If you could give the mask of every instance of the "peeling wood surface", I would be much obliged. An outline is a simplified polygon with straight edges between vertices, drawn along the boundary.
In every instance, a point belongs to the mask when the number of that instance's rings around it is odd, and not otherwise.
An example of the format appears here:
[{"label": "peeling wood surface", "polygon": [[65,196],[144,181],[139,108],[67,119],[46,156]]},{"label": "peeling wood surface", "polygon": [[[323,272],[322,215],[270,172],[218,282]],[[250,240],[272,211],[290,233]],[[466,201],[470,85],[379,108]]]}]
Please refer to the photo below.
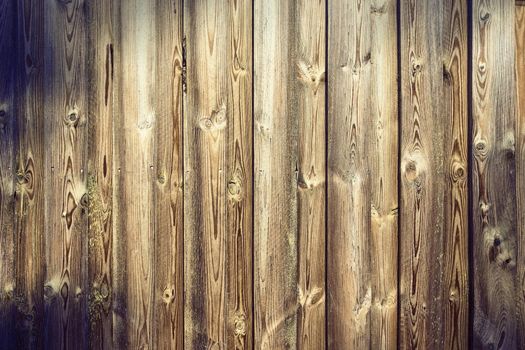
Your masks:
[{"label": "peeling wood surface", "polygon": [[525,181],[525,14],[523,1],[491,0],[404,0],[290,0],[128,0],[0,0],[0,348],[5,349],[398,349],[525,349],[524,223]]}]

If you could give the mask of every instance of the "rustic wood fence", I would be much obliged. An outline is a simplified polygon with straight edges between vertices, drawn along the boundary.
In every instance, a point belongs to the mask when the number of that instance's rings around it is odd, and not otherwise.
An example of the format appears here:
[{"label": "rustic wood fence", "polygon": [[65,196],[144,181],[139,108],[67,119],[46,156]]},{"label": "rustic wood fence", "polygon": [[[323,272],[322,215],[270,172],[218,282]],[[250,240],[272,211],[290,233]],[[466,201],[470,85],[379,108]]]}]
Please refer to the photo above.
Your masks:
[{"label": "rustic wood fence", "polygon": [[525,5],[511,0],[0,0],[0,349],[396,349],[525,349]]}]

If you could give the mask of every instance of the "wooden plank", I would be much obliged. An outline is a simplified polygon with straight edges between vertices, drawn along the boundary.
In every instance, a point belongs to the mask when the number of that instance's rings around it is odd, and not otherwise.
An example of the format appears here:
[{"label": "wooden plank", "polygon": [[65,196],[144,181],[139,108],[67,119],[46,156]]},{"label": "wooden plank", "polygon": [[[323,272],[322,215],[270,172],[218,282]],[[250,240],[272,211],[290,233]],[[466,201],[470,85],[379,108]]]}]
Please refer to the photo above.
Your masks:
[{"label": "wooden plank", "polygon": [[443,156],[445,163],[445,215],[443,284],[444,328],[443,332],[445,349],[467,349],[469,336],[468,329],[469,306],[468,299],[468,219],[467,176],[468,172],[467,161],[468,156],[467,149],[468,99],[467,70],[468,55],[467,48],[467,2],[463,0],[448,0],[443,3],[443,76],[444,86],[443,115],[447,117],[444,132],[444,140],[445,152]]},{"label": "wooden plank", "polygon": [[[516,107],[517,113],[516,168],[517,221],[518,219],[517,232],[517,281],[516,285],[517,301],[517,329],[521,330],[525,329],[525,215],[524,211],[525,201],[525,6],[517,6],[515,10],[516,56],[516,77],[517,99]],[[517,331],[517,343],[521,348],[525,348],[525,333]]]},{"label": "wooden plank", "polygon": [[515,43],[514,20],[514,3],[506,0],[491,1],[475,0],[473,4],[472,28],[473,32],[472,61],[472,123],[473,157],[472,202],[473,224],[472,230],[473,240],[473,283],[474,301],[473,324],[473,347],[478,348],[490,348],[513,349],[517,347],[516,296],[516,255],[515,248],[516,244],[515,145]]},{"label": "wooden plank", "polygon": [[16,223],[17,232],[16,251],[16,297],[19,303],[16,323],[17,331],[17,348],[35,348],[39,349],[43,347],[44,287],[44,211],[45,207],[44,170],[44,107],[43,71],[44,61],[44,3],[40,1],[31,1],[27,2],[17,1],[18,45],[17,93],[19,152],[17,156]]},{"label": "wooden plank", "polygon": [[317,1],[298,0],[295,6],[297,43],[296,48],[297,55],[295,80],[297,95],[298,137],[298,172],[297,207],[299,278],[299,301],[297,345],[299,349],[324,349],[326,340],[325,329],[325,251],[326,247],[325,230],[325,214],[326,188],[325,184],[326,164],[325,85],[326,5],[324,1]]},{"label": "wooden plank", "polygon": [[338,1],[331,3],[328,18],[328,191],[327,213],[328,231],[327,283],[328,295],[328,348],[369,348],[371,339],[370,309],[372,301],[370,255],[371,214],[370,179],[366,158],[368,154],[367,136],[370,116],[372,112],[369,94],[372,79],[371,56],[371,15],[370,10],[371,2]]},{"label": "wooden plank", "polygon": [[252,253],[253,231],[253,213],[252,209],[253,191],[253,146],[252,83],[253,79],[252,58],[253,51],[252,34],[252,1],[246,0],[228,1],[229,14],[228,29],[229,36],[227,40],[229,47],[227,59],[229,77],[228,84],[228,93],[231,97],[231,111],[228,115],[229,122],[228,127],[228,182],[227,186],[228,196],[227,216],[228,224],[227,244],[228,248],[228,274],[227,293],[228,297],[227,336],[227,349],[253,349],[253,294],[252,281],[253,257]]},{"label": "wooden plank", "polygon": [[370,244],[372,299],[370,319],[371,349],[396,349],[397,345],[398,269],[398,128],[398,88],[397,79],[398,75],[397,56],[398,45],[397,40],[397,2],[390,0],[381,5],[372,3],[370,8],[371,14],[371,49],[371,64],[370,111],[371,115],[366,122],[370,131],[367,146],[367,154],[370,180],[371,240]]},{"label": "wooden plank", "polygon": [[295,348],[297,341],[297,287],[298,279],[297,262],[297,156],[296,158],[298,118],[293,86],[297,74],[293,32],[290,28],[295,28],[293,2],[274,0],[256,0],[254,4],[254,182],[254,263],[254,305],[255,349]]},{"label": "wooden plank", "polygon": [[16,20],[15,13],[16,9],[14,1],[0,1],[0,56],[2,60],[0,67],[0,207],[0,347],[7,348],[14,344],[15,336],[14,318],[17,306],[14,293],[16,276],[15,265],[15,233],[16,229],[15,208],[15,161],[17,149],[17,116],[15,94],[17,57],[16,52]]},{"label": "wooden plank", "polygon": [[65,3],[53,1],[45,2],[44,82],[45,102],[45,127],[43,131],[45,135],[45,180],[46,198],[45,221],[46,276],[44,289],[45,301],[45,348],[83,347],[87,345],[87,314],[86,295],[88,291],[86,262],[87,254],[87,226],[86,157],[88,113],[86,97],[87,91],[85,69],[86,41],[85,17],[82,0],[76,0]]},{"label": "wooden plank", "polygon": [[114,47],[114,59],[115,71],[118,77],[114,88],[118,96],[116,103],[114,138],[114,167],[117,171],[114,183],[116,190],[114,199],[115,203],[114,251],[116,260],[114,264],[114,285],[116,289],[114,311],[114,345],[119,348],[153,348],[154,290],[154,215],[154,192],[153,183],[155,179],[154,137],[158,118],[154,105],[156,97],[156,40],[155,35],[156,3],[135,0],[120,2],[115,27],[120,29],[118,42]]},{"label": "wooden plank", "polygon": [[114,63],[113,59],[114,51],[114,31],[113,24],[114,8],[109,1],[98,0],[87,3],[89,49],[87,73],[89,106],[88,174],[87,181],[88,205],[88,246],[89,292],[88,297],[89,329],[89,343],[91,349],[111,349],[113,345],[113,316],[111,307],[112,303],[112,277],[113,193],[113,121]]},{"label": "wooden plank", "polygon": [[443,349],[443,327],[442,272],[444,225],[444,205],[443,200],[445,191],[444,164],[444,127],[450,123],[443,109],[443,80],[442,31],[443,9],[439,2],[413,0],[400,3],[401,111],[401,156],[400,219],[400,325],[399,342],[402,349],[416,348],[435,349]]},{"label": "wooden plank", "polygon": [[183,339],[184,333],[183,314],[183,187],[182,100],[182,80],[183,64],[182,1],[159,0],[157,3],[155,23],[156,57],[156,73],[155,108],[157,120],[155,134],[156,179],[155,194],[155,328],[153,348],[164,349],[183,349]]},{"label": "wooden plank", "polygon": [[184,97],[184,168],[185,174],[184,201],[185,309],[185,348],[225,348],[227,340],[227,297],[225,293],[227,286],[227,198],[226,194],[228,155],[228,125],[231,121],[232,111],[232,103],[228,88],[228,77],[227,56],[228,50],[227,31],[225,25],[228,21],[228,8],[214,0],[184,1],[184,28],[186,37],[187,91]]}]

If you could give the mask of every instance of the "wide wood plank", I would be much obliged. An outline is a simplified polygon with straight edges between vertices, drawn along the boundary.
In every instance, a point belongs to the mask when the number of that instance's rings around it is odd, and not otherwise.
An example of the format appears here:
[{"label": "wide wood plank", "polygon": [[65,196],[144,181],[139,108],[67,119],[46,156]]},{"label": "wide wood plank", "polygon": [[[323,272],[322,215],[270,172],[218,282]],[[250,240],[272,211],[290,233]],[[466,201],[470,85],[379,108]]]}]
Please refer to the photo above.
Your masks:
[{"label": "wide wood plank", "polygon": [[294,24],[294,2],[274,0],[255,0],[254,5],[254,212],[254,274],[255,349],[296,348],[297,342],[298,275],[297,266],[298,259],[297,246],[297,140],[298,118],[296,102],[293,88],[297,73],[297,63],[294,44],[296,38],[292,36]]},{"label": "wide wood plank", "polygon": [[468,101],[467,68],[468,59],[467,44],[467,0],[448,0],[443,2],[443,104],[443,114],[446,118],[444,134],[445,198],[445,215],[443,284],[444,330],[443,336],[445,349],[467,349],[469,336],[468,329],[469,306],[468,299],[468,219],[467,176],[468,172],[467,163],[468,155],[467,151],[468,123],[467,111]]},{"label": "wide wood plank", "polygon": [[371,275],[372,297],[370,321],[371,349],[393,349],[397,348],[398,238],[398,90],[397,79],[398,75],[397,56],[398,45],[397,40],[397,2],[390,0],[380,4],[371,3],[371,36],[370,59],[371,63],[370,110],[371,115],[367,122],[367,126],[370,131],[367,144],[367,154],[370,180],[371,240]]},{"label": "wide wood plank", "polygon": [[480,348],[516,349],[517,345],[516,298],[516,218],[515,139],[516,135],[515,124],[516,83],[515,78],[515,24],[514,20],[515,6],[513,1],[499,0],[491,1],[477,0],[473,2],[472,17],[472,84],[471,88],[472,100],[472,161],[473,165],[472,194],[473,280],[473,347]]},{"label": "wide wood plank", "polygon": [[228,20],[228,7],[215,0],[184,1],[184,21],[187,73],[184,100],[184,168],[185,173],[184,202],[185,308],[185,348],[220,349],[226,348],[227,334],[227,297],[226,293],[228,272],[227,247],[228,236],[227,214],[228,126],[232,121],[232,103],[228,88],[229,76],[227,62],[229,47],[226,24]]},{"label": "wide wood plank", "polygon": [[[516,59],[516,77],[517,99],[516,103],[517,115],[516,166],[516,174],[517,218],[517,272],[516,294],[517,300],[517,329],[521,330],[525,329],[525,1],[518,5],[518,1],[515,11]],[[525,348],[525,334],[519,331],[517,342],[523,348]]]},{"label": "wide wood plank", "polygon": [[182,107],[183,40],[182,27],[182,1],[159,0],[157,3],[155,25],[156,55],[155,101],[156,120],[155,139],[155,210],[155,273],[154,300],[155,306],[154,343],[153,348],[164,349],[183,349],[184,326],[183,321],[183,256],[183,176]]},{"label": "wide wood plank", "polygon": [[45,222],[46,277],[44,289],[45,301],[45,347],[55,349],[87,346],[87,295],[89,291],[87,283],[87,195],[86,191],[88,118],[86,74],[85,69],[86,45],[86,20],[82,0],[75,0],[67,2],[45,1],[44,77],[45,113],[45,183],[46,195]]},{"label": "wide wood plank", "polygon": [[113,287],[112,283],[113,206],[113,123],[114,117],[113,113],[114,75],[114,37],[113,18],[115,14],[115,9],[110,2],[97,0],[88,2],[88,32],[89,44],[87,72],[89,107],[88,173],[87,182],[88,204],[88,241],[89,287],[88,302],[89,324],[89,343],[91,349],[111,349],[113,345],[113,326],[112,299]]},{"label": "wide wood plank", "polygon": [[325,89],[326,5],[325,1],[300,0],[295,3],[296,29],[297,40],[295,49],[297,57],[291,68],[296,70],[294,82],[296,91],[298,126],[298,171],[297,204],[299,287],[299,303],[297,345],[299,349],[324,349],[326,340],[325,331],[325,251],[326,247],[325,226],[326,185],[325,181],[326,167],[326,144]]},{"label": "wide wood plank", "polygon": [[327,248],[328,332],[328,348],[369,348],[371,340],[370,308],[372,300],[370,255],[371,211],[371,180],[369,173],[367,158],[369,153],[367,140],[372,112],[370,95],[372,79],[371,48],[371,1],[336,1],[331,4],[328,14],[328,180]]},{"label": "wide wood plank", "polygon": [[119,2],[120,10],[116,17],[115,28],[119,28],[118,42],[114,47],[114,61],[117,78],[115,89],[119,95],[116,104],[114,128],[114,162],[113,169],[116,169],[114,200],[116,226],[113,231],[115,260],[114,265],[114,285],[116,289],[114,304],[114,341],[117,348],[153,348],[154,276],[154,196],[153,183],[155,179],[154,137],[158,119],[154,104],[156,97],[156,50],[155,26],[156,14],[156,2],[136,0]]},{"label": "wide wood plank", "polygon": [[2,60],[0,67],[0,347],[7,348],[13,345],[16,337],[14,323],[16,304],[14,294],[16,273],[15,268],[15,234],[16,230],[15,207],[15,164],[17,141],[17,115],[15,95],[17,57],[16,52],[16,10],[14,1],[2,0],[0,4],[0,56]]},{"label": "wide wood plank", "polygon": [[44,308],[44,217],[45,213],[44,162],[44,91],[43,87],[44,61],[44,2],[37,1],[17,1],[17,10],[18,31],[17,38],[19,44],[17,53],[18,65],[16,72],[17,76],[17,109],[19,152],[17,156],[16,229],[16,300],[18,300],[16,325],[18,333],[16,347],[22,349],[43,347],[44,330],[43,326]]},{"label": "wide wood plank", "polygon": [[426,349],[443,349],[443,326],[442,271],[444,228],[444,205],[443,201],[445,188],[444,167],[444,127],[450,123],[443,110],[443,76],[442,29],[443,9],[440,2],[411,0],[401,2],[400,7],[401,114],[400,205],[400,285],[399,346],[403,349],[421,348]]}]

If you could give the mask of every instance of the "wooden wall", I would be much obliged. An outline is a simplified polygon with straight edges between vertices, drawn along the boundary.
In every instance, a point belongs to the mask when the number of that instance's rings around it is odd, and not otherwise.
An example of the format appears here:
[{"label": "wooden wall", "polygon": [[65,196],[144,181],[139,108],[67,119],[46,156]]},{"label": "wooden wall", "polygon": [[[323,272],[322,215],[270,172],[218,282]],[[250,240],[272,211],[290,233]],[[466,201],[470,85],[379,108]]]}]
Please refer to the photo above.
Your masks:
[{"label": "wooden wall", "polygon": [[125,0],[0,0],[0,349],[525,349],[525,2],[510,0]]}]

